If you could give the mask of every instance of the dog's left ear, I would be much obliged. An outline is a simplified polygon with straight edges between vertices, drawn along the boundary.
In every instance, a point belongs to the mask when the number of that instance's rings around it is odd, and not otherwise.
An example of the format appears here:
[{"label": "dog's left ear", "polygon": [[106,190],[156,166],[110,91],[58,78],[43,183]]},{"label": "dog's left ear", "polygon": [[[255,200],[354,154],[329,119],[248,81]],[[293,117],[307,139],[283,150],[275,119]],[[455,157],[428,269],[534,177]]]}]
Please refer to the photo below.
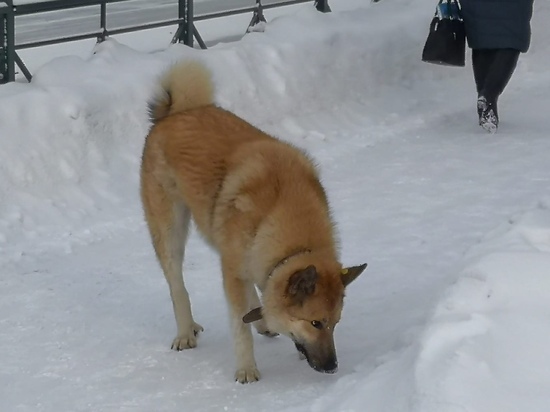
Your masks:
[{"label": "dog's left ear", "polygon": [[315,266],[311,265],[306,268],[298,271],[291,275],[288,281],[287,290],[286,289],[287,295],[296,301],[302,303],[307,296],[312,295],[315,291],[318,275]]},{"label": "dog's left ear", "polygon": [[262,309],[263,308],[259,307],[252,310],[245,315],[242,319],[245,324],[253,322],[262,319]]},{"label": "dog's left ear", "polygon": [[366,263],[362,265],[345,268],[344,267],[341,271],[341,278],[342,282],[346,288],[351,282],[352,282],[366,269],[367,265]]}]

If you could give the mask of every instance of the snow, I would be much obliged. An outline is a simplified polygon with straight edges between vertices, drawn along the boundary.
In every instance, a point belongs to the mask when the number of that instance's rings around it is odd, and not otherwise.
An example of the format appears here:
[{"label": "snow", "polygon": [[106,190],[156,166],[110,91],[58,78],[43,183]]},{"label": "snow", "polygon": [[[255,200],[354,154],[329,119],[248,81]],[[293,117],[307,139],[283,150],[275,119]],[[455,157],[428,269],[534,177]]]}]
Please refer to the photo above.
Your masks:
[{"label": "snow", "polygon": [[[550,403],[550,374],[545,364],[550,350],[550,178],[549,157],[550,52],[549,3],[535,2],[532,49],[520,58],[519,66],[500,102],[501,128],[495,136],[484,133],[477,124],[472,68],[456,69],[424,64],[419,60],[434,6],[432,0],[391,0],[373,4],[358,0],[331,2],[333,13],[319,14],[308,3],[268,22],[263,33],[249,33],[240,41],[219,44],[205,52],[176,45],[163,49],[168,37],[157,33],[140,47],[141,34],[117,37],[97,46],[87,55],[77,47],[89,47],[87,42],[66,45],[52,61],[51,49],[34,50],[33,82],[0,86],[0,411],[291,411],[546,412]],[[217,256],[193,233],[186,254],[186,280],[197,321],[206,328],[196,349],[177,353],[168,349],[176,330],[167,285],[155,260],[143,220],[138,193],[138,173],[143,142],[149,127],[145,105],[162,70],[179,58],[200,58],[213,70],[218,103],[272,134],[307,149],[318,162],[339,229],[344,264],[370,263],[367,272],[350,287],[336,339],[340,368],[337,375],[319,374],[300,361],[289,340],[254,337],[261,382],[243,386],[232,382],[234,363]],[[231,38],[239,29],[222,19],[211,22],[210,41],[225,30]],[[50,60],[37,70],[38,62]]]}]

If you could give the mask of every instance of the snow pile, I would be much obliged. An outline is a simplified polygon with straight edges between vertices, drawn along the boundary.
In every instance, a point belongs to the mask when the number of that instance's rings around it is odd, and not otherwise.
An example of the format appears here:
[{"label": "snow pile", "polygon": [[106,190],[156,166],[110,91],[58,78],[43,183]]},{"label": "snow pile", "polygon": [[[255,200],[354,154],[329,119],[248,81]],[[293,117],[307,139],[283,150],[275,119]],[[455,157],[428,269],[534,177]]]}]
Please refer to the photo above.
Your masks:
[{"label": "snow pile", "polygon": [[[21,250],[18,240],[35,240],[37,248],[68,247],[78,238],[87,239],[90,234],[88,229],[98,222],[91,219],[105,213],[115,213],[130,198],[136,202],[137,168],[139,155],[147,128],[146,100],[149,96],[154,75],[162,68],[162,61],[133,51],[114,42],[100,44],[88,62],[75,57],[58,58],[38,72],[31,85],[9,84],[0,88],[0,144],[2,148],[0,155],[0,245],[5,242],[6,251],[0,259],[16,260],[29,251]],[[124,74],[138,65],[142,70],[132,71],[131,77]]]},{"label": "snow pile", "polygon": [[415,368],[419,404],[417,410],[447,412],[464,410],[513,412],[519,410],[542,412],[547,411],[550,404],[550,369],[543,367],[550,352],[550,238],[550,201],[543,201],[533,210],[513,219],[485,238],[481,244],[473,248],[468,259],[472,261],[462,273],[458,281],[439,304],[421,343],[421,348]]},{"label": "snow pile", "polygon": [[470,251],[465,260],[466,266],[456,283],[449,288],[436,306],[433,316],[427,321],[418,341],[411,342],[401,350],[388,353],[372,371],[366,365],[357,365],[354,373],[342,378],[310,408],[303,406],[287,409],[291,411],[311,410],[317,412],[339,411],[356,412],[366,410],[400,412],[437,412],[486,411],[515,412],[519,410],[533,412],[546,412],[550,403],[550,370],[544,366],[548,357],[550,345],[550,299],[550,200],[540,202],[536,208],[512,219],[488,235]]},{"label": "snow pile", "polygon": [[[0,244],[6,248],[0,262],[18,260],[27,253],[15,241],[21,237],[43,245],[44,250],[51,247],[70,249],[71,244],[90,241],[106,232],[102,222],[117,220],[122,225],[129,214],[127,208],[138,209],[137,178],[142,145],[149,126],[146,108],[155,80],[170,63],[180,58],[203,58],[213,70],[220,105],[267,129],[292,113],[313,113],[317,110],[339,106],[342,100],[353,99],[369,103],[370,116],[376,117],[384,106],[381,102],[393,95],[390,91],[399,88],[401,94],[411,97],[402,101],[400,109],[406,110],[419,103],[418,88],[433,89],[432,80],[442,73],[420,62],[417,56],[426,26],[411,23],[417,14],[398,13],[390,26],[382,17],[401,8],[401,3],[384,8],[372,8],[367,4],[365,9],[323,15],[310,7],[302,9],[292,18],[279,18],[270,23],[266,32],[249,34],[238,44],[220,45],[204,53],[177,44],[162,52],[144,55],[112,40],[97,46],[87,60],[76,57],[60,57],[42,67],[35,75],[32,84],[7,84],[0,89],[0,200]],[[367,33],[374,33],[381,38],[375,42],[365,40]]]}]

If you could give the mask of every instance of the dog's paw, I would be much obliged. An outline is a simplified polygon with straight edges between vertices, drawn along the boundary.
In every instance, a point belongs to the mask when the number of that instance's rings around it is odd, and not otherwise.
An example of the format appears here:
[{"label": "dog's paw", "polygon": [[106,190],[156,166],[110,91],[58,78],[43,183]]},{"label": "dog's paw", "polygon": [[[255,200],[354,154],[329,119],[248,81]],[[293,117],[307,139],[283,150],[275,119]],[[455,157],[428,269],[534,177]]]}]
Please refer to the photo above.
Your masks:
[{"label": "dog's paw", "polygon": [[257,332],[262,335],[269,337],[275,337],[280,335],[277,333],[272,332],[268,329],[264,320],[263,319],[258,321],[254,322],[254,326]]},{"label": "dog's paw", "polygon": [[260,374],[257,368],[255,367],[251,367],[247,368],[242,368],[237,370],[235,374],[235,380],[240,383],[244,384],[246,383],[250,383],[258,381],[260,378]]},{"label": "dog's paw", "polygon": [[194,322],[188,333],[183,334],[179,334],[173,341],[171,348],[174,350],[179,351],[186,349],[195,348],[197,345],[197,338],[198,334],[204,330],[200,324]]}]

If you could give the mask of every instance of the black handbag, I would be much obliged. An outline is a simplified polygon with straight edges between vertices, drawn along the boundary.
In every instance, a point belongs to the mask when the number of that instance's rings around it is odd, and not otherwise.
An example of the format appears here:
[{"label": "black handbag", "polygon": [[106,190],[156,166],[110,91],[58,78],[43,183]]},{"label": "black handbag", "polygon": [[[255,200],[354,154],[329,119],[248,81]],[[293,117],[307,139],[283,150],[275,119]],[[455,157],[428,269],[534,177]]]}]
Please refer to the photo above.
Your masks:
[{"label": "black handbag", "polygon": [[464,67],[465,65],[465,42],[466,44],[464,24],[460,10],[460,5],[457,0],[440,0],[436,9],[436,13],[430,25],[430,30],[422,54],[422,61],[440,65]]}]

